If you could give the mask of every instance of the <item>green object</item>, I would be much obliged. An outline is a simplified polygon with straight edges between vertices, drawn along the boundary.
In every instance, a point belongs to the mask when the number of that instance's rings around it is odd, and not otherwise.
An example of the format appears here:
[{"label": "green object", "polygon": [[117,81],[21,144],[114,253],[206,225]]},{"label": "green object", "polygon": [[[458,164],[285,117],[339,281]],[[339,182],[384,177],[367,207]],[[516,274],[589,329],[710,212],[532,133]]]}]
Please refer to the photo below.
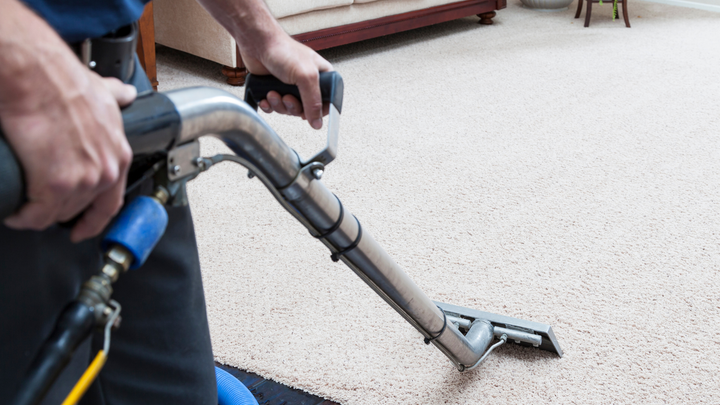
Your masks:
[{"label": "green object", "polygon": [[618,16],[617,1],[618,0],[614,0],[613,15],[613,21],[615,20],[616,16],[617,14]]},{"label": "green object", "polygon": [[[613,0],[613,12],[612,17],[613,21],[614,21],[618,12],[617,5],[617,0]],[[599,4],[602,5],[604,1],[600,0],[599,0]]]}]

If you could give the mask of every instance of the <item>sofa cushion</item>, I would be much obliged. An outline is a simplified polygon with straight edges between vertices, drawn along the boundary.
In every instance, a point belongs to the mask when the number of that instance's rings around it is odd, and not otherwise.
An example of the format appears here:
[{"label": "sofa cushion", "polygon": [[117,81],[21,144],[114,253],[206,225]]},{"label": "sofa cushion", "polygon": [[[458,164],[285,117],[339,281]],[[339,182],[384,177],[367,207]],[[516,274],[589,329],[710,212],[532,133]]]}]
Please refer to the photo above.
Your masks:
[{"label": "sofa cushion", "polygon": [[[280,25],[288,34],[293,35],[370,20],[443,5],[462,2],[464,0],[378,0],[349,6],[322,10],[290,16],[279,20]],[[354,4],[360,2],[355,0]]]},{"label": "sofa cushion", "polygon": [[352,5],[353,0],[269,0],[265,0],[265,1],[273,16],[277,19],[318,10]]}]

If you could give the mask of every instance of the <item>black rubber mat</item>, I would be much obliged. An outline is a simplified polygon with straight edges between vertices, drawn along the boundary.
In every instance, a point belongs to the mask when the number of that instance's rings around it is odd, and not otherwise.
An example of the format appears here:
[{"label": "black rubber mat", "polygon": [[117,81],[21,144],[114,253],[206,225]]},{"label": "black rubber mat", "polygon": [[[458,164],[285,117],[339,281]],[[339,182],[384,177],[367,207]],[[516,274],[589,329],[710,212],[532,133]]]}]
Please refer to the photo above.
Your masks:
[{"label": "black rubber mat", "polygon": [[305,392],[300,390],[291,388],[276,382],[265,379],[256,374],[248,372],[224,365],[216,364],[216,365],[234,376],[247,387],[254,396],[260,405],[339,405],[339,404]]}]

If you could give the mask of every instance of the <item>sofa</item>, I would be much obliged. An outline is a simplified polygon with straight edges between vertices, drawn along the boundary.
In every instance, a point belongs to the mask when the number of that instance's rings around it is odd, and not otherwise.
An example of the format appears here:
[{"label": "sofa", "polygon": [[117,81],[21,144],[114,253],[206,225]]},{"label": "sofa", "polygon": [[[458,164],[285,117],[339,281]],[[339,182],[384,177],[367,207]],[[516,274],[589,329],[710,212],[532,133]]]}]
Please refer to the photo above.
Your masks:
[{"label": "sofa", "polygon": [[[480,16],[480,24],[492,25],[492,18],[496,15],[495,11],[506,7],[506,0],[287,0],[265,0],[269,9],[285,31],[297,40],[316,50],[320,50],[474,15]],[[223,73],[230,85],[243,85],[247,73],[234,39],[194,0],[154,0],[155,41],[161,45],[189,53],[221,64]]]}]

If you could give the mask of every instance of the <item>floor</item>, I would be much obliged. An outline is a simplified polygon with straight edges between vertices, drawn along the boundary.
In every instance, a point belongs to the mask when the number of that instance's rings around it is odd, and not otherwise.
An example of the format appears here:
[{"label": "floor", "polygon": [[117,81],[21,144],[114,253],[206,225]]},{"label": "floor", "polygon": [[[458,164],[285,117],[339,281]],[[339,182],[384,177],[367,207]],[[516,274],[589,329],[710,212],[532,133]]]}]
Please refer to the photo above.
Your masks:
[{"label": "floor", "polygon": [[[222,362],[346,405],[406,405],[538,403],[559,404],[717,403],[720,354],[720,157],[720,41],[701,39],[718,37],[720,14],[641,1],[630,2],[632,30],[611,19],[611,7],[600,7],[588,29],[574,18],[575,9],[539,14],[512,1],[488,28],[469,18],[322,52],[346,81],[338,158],[326,170],[322,181],[363,224],[363,235],[371,235],[429,297],[443,302],[552,325],[565,354],[562,358],[530,348],[502,346],[476,371],[458,374],[439,350],[423,344],[421,335],[365,284],[353,271],[329,260],[327,250],[284,210],[258,180],[247,180],[246,170],[234,165],[219,165],[189,184],[215,357]],[[224,85],[218,67],[175,54],[159,63],[160,87],[215,86],[241,96],[241,90]],[[262,115],[275,132],[303,157],[324,146],[324,131],[312,132],[307,124],[276,115]],[[203,144],[203,155],[228,152],[210,140]]]}]

